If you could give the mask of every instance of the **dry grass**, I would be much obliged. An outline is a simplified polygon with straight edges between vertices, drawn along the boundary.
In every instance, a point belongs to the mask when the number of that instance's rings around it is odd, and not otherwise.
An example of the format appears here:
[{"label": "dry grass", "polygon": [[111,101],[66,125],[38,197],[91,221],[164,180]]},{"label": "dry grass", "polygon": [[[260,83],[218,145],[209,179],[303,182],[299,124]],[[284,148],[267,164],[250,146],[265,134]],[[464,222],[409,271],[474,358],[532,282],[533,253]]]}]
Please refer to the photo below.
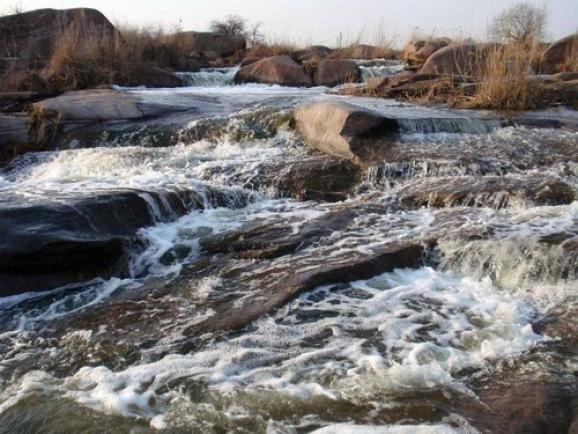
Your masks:
[{"label": "dry grass", "polygon": [[129,83],[138,81],[138,76],[148,67],[157,67],[169,69],[187,69],[196,67],[196,63],[187,56],[191,50],[187,45],[186,40],[179,32],[166,33],[160,28],[139,28],[119,25],[120,32],[112,34],[99,28],[80,26],[63,27],[62,34],[58,38],[59,43],[55,48],[48,62],[36,71],[24,72],[20,69],[8,69],[0,78],[0,90],[35,90],[57,92],[66,90],[92,88],[104,85]]},{"label": "dry grass", "polygon": [[497,47],[493,49],[478,62],[477,71],[474,78],[477,84],[475,92],[471,97],[464,96],[461,101],[461,105],[467,108],[480,108],[504,110],[524,110],[537,108],[540,104],[541,97],[539,89],[530,75],[539,56],[540,52],[536,45],[512,44]]}]

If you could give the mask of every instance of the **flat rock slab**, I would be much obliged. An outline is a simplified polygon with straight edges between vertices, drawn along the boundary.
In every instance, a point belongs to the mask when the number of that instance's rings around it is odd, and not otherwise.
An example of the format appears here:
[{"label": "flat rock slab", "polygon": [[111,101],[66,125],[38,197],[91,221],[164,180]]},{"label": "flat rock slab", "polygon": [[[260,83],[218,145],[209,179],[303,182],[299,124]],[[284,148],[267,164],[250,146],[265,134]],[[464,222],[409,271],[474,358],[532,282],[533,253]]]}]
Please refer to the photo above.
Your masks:
[{"label": "flat rock slab", "polygon": [[[249,194],[236,196],[237,203],[232,203],[228,194],[224,191],[208,188],[204,191],[190,190],[149,192],[132,190],[114,191],[82,197],[47,200],[36,199],[27,203],[9,195],[0,196],[0,296],[24,292],[49,289],[77,281],[78,276],[100,276],[121,260],[126,246],[137,241],[135,235],[138,229],[164,221],[174,220],[193,209],[203,209],[208,201],[213,206],[223,206],[236,207],[245,206],[250,200]],[[44,279],[36,279],[39,274]]]},{"label": "flat rock slab", "polygon": [[168,113],[192,109],[194,106],[167,101],[148,99],[136,93],[122,92],[111,90],[90,90],[86,91],[75,91],[66,93],[57,97],[47,99],[33,104],[33,110],[40,113],[56,113],[60,120],[80,120],[90,122],[117,120],[138,119],[148,117],[160,116]]}]

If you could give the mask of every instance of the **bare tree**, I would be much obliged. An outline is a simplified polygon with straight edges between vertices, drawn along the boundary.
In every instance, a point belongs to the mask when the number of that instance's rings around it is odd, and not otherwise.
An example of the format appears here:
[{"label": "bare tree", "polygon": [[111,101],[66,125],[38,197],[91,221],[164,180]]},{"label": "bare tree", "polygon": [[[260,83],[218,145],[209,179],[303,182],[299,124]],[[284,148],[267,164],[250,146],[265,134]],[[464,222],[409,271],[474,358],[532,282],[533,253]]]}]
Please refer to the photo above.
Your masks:
[{"label": "bare tree", "polygon": [[508,43],[519,43],[530,44],[542,40],[545,36],[545,32],[548,13],[546,5],[540,6],[536,6],[529,2],[520,2],[514,4],[503,11],[493,18],[488,30],[490,38],[496,41]]},{"label": "bare tree", "polygon": [[245,18],[235,15],[228,15],[225,19],[221,20],[215,20],[211,22],[210,26],[210,30],[215,33],[225,34],[230,35],[246,35],[247,21]]}]

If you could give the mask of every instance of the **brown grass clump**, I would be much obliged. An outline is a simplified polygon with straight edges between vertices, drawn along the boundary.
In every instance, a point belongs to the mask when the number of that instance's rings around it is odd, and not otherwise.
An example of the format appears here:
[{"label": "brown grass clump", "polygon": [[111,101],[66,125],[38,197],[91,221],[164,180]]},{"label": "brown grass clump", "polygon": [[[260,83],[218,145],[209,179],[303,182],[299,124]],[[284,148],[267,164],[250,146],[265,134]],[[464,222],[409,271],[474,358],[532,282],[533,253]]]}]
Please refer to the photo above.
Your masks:
[{"label": "brown grass clump", "polygon": [[476,87],[475,93],[471,97],[463,96],[458,104],[468,108],[480,108],[502,110],[524,110],[538,108],[541,104],[541,97],[539,89],[530,75],[540,53],[536,45],[518,44],[499,45],[492,49],[478,60],[475,77]]}]

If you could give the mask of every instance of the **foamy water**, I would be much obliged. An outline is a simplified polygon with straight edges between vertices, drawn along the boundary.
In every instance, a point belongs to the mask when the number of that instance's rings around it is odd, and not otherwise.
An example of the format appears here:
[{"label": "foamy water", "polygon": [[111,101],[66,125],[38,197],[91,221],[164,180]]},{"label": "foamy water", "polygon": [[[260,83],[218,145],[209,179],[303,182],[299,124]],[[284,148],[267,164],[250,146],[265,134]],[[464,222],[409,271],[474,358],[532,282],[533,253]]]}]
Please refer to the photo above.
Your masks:
[{"label": "foamy water", "polygon": [[[553,340],[535,327],[549,312],[577,296],[577,256],[547,238],[578,236],[578,202],[554,206],[538,206],[530,200],[502,201],[481,193],[467,203],[402,208],[397,200],[401,190],[410,184],[427,186],[444,179],[522,181],[547,176],[556,177],[578,191],[578,170],[566,151],[578,145],[577,132],[501,126],[492,114],[410,107],[396,102],[357,98],[351,102],[400,118],[405,132],[392,143],[394,159],[366,169],[365,178],[347,200],[336,203],[305,202],[280,197],[280,192],[262,181],[268,176],[281,176],[292,164],[316,157],[289,128],[287,114],[299,100],[346,98],[322,95],[326,89],[292,89],[255,85],[223,87],[230,71],[203,71],[194,77],[195,88],[168,90],[122,90],[154,98],[186,97],[192,92],[218,98],[219,116],[198,116],[179,127],[179,143],[173,147],[111,146],[89,149],[68,149],[24,155],[0,174],[0,192],[12,206],[29,201],[52,201],[65,204],[96,194],[129,190],[141,193],[192,190],[207,196],[203,206],[169,217],[158,210],[157,224],[141,228],[136,235],[140,243],[127,250],[126,274],[79,283],[41,294],[31,293],[0,299],[0,421],[21,420],[24,427],[35,427],[38,419],[54,429],[64,422],[53,414],[71,414],[70,419],[93,428],[95,419],[110,431],[180,429],[193,432],[334,433],[478,433],[465,418],[448,410],[448,403],[478,402],[472,377],[492,381],[492,368],[536,353],[535,370],[542,371],[540,354]],[[427,251],[425,266],[379,274],[365,280],[345,279],[340,283],[310,289],[241,330],[191,335],[186,331],[215,318],[222,303],[242,304],[273,281],[325,265],[370,257],[392,243],[426,243],[437,239],[436,249]],[[310,242],[306,239],[291,252],[269,259],[204,253],[200,240],[258,223],[263,234],[275,227],[297,236],[324,218],[346,211],[354,214],[343,226]],[[226,193],[237,206],[216,206],[207,198],[214,190]],[[162,195],[149,206],[163,206]]]}]

